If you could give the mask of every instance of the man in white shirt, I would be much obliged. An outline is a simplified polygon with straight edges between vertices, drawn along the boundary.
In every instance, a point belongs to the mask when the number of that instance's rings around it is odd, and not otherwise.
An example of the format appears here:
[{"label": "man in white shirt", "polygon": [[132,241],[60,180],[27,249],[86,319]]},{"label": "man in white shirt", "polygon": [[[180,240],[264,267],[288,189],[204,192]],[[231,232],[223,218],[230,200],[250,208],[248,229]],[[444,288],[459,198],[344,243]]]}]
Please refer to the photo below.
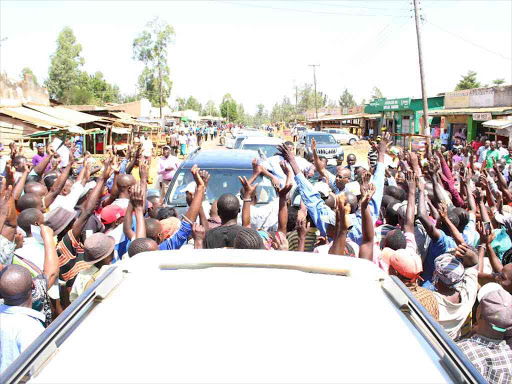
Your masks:
[{"label": "man in white shirt", "polygon": [[59,148],[58,148],[56,152],[60,155],[61,161],[59,165],[59,167],[64,168],[69,164],[69,158],[70,152],[71,142],[70,138],[67,137],[65,140],[63,145]]},{"label": "man in white shirt", "polygon": [[144,132],[144,137],[142,141],[142,155],[147,158],[152,156],[153,154],[153,148],[154,148],[152,140],[149,137],[149,132]]},{"label": "man in white shirt", "polygon": [[450,136],[447,130],[448,129],[444,129],[440,136],[441,142],[442,145],[446,147],[448,144],[449,136]]},{"label": "man in white shirt", "polygon": [[[286,181],[286,176],[281,168],[280,163],[283,161],[285,161],[281,155],[275,155],[262,162],[260,164],[265,170],[269,172],[279,180],[281,188],[285,185]],[[301,172],[308,172],[308,173],[314,169],[314,165],[302,157],[296,156],[295,158]],[[284,143],[288,147],[294,148],[294,144],[288,141]],[[285,163],[290,171],[292,172],[291,166],[286,161]],[[294,186],[295,184],[294,179],[292,179]],[[270,175],[263,173],[267,176]]]},{"label": "man in white shirt", "polygon": [[505,156],[509,155],[509,150],[508,152],[507,148],[503,147],[503,144],[501,140],[498,140],[497,143],[497,149],[499,153],[499,159],[501,159]]},{"label": "man in white shirt", "polygon": [[479,163],[483,163],[483,162],[486,158],[487,153],[490,148],[490,146],[491,142],[489,140],[485,140],[484,146],[482,146],[478,149],[477,154],[478,158],[477,162]]}]

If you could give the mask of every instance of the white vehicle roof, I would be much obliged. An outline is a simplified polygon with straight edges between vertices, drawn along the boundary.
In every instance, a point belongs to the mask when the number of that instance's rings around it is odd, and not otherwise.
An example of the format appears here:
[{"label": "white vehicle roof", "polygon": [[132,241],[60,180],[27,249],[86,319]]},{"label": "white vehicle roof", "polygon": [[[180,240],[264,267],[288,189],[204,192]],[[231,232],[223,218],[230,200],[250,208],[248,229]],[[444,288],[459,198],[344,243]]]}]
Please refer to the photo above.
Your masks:
[{"label": "white vehicle roof", "polygon": [[248,144],[276,145],[276,146],[281,144],[285,142],[281,139],[276,137],[248,137],[243,141],[241,150],[244,146]]},{"label": "white vehicle roof", "polygon": [[207,250],[189,250],[148,252],[136,256],[110,273],[95,289],[99,292],[94,301],[88,299],[89,310],[38,373],[30,381],[35,383],[118,382],[129,383],[194,382],[344,382],[443,383],[452,381],[436,352],[383,289],[386,284],[396,284],[372,263],[365,260],[339,256],[227,249]]},{"label": "white vehicle roof", "polygon": [[243,131],[239,132],[236,138],[245,136],[249,137],[256,136],[267,136],[267,133],[263,131],[258,130],[256,131]]}]

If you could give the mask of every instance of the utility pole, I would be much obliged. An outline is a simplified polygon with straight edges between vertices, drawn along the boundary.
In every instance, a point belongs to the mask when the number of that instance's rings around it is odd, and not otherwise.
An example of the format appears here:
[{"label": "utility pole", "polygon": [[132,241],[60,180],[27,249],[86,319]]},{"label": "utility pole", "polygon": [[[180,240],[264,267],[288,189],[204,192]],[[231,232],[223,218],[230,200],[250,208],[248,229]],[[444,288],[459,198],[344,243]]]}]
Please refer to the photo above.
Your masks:
[{"label": "utility pole", "polygon": [[318,115],[317,100],[316,82],[316,67],[321,65],[315,64],[314,65],[310,65],[308,66],[313,67],[314,77],[314,89],[315,95],[314,93],[315,99],[315,111],[316,119],[318,119]]},{"label": "utility pole", "polygon": [[422,51],[422,47],[420,25],[420,17],[418,7],[418,0],[413,0],[414,6],[415,20],[417,37],[419,58],[420,74],[422,94],[424,115],[423,117],[424,121],[424,134],[428,137],[429,142],[431,134],[429,124],[428,106],[426,86],[425,82]]},{"label": "utility pole", "polygon": [[296,84],[295,86],[295,100],[296,98],[295,107],[295,123],[297,123],[297,117],[298,109],[297,111],[298,99],[298,88]]},{"label": "utility pole", "polygon": [[162,89],[162,78],[161,63],[159,66],[159,85],[160,101],[159,105],[160,115],[160,119],[162,119],[163,118],[162,113],[162,104],[163,100]]}]

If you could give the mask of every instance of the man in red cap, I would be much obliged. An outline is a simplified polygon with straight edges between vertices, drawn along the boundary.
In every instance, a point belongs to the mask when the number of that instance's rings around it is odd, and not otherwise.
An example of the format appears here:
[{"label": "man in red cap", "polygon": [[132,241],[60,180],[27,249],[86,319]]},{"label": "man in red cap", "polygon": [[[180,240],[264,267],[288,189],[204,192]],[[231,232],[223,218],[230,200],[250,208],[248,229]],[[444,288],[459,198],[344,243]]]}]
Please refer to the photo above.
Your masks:
[{"label": "man in red cap", "polygon": [[101,212],[101,221],[105,228],[104,232],[107,233],[113,230],[119,226],[122,222],[125,215],[126,209],[114,204],[112,204],[103,208]]}]

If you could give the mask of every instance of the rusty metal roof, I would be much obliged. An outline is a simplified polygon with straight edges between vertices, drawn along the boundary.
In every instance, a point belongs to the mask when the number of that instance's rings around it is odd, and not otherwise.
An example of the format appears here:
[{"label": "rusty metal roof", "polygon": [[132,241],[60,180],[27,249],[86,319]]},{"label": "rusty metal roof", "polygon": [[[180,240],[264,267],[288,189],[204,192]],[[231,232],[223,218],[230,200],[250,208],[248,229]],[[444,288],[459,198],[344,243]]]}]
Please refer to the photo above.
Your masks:
[{"label": "rusty metal roof", "polygon": [[61,120],[66,121],[74,125],[83,124],[96,121],[101,121],[103,118],[96,116],[70,109],[63,107],[51,107],[29,104],[24,104],[25,107],[29,108],[53,117]]},{"label": "rusty metal roof", "polygon": [[49,128],[63,128],[73,125],[67,121],[61,120],[35,110],[23,107],[13,107],[11,108],[0,108],[0,113],[4,114],[17,119],[33,124],[40,127]]}]

